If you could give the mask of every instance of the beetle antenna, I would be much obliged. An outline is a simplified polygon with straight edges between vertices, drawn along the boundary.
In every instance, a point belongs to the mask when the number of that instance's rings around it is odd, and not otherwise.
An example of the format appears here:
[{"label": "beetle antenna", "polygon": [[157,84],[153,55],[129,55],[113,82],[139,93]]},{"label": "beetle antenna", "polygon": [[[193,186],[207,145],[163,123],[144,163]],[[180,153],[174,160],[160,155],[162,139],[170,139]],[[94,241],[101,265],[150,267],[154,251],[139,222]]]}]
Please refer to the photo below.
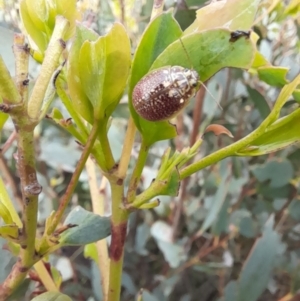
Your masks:
[{"label": "beetle antenna", "polygon": [[190,64],[190,69],[192,69],[193,71],[194,67],[193,69],[193,64],[189,55],[186,48],[185,47],[181,38],[179,38],[181,44],[183,49],[184,49],[184,51],[188,60]]},{"label": "beetle antenna", "polygon": [[[214,100],[220,109],[223,110],[222,106],[220,104],[217,100],[209,90],[207,86],[199,79],[199,82],[209,94]],[[193,65],[193,64],[189,55],[186,48],[185,47],[181,38],[179,38],[181,44],[183,48],[187,58],[191,66],[191,69],[194,70]]]},{"label": "beetle antenna", "polygon": [[208,93],[214,100],[219,108],[222,110],[223,110],[223,109],[219,102],[210,91],[206,85],[200,80],[199,81],[199,82],[204,88]]}]

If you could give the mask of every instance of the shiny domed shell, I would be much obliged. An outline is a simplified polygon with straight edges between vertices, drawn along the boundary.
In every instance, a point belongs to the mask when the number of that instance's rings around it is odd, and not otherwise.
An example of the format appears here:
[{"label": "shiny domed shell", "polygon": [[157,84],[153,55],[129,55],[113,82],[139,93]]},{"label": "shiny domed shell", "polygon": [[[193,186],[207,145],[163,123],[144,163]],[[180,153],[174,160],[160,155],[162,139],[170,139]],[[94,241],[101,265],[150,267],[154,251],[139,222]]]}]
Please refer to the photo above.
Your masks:
[{"label": "shiny domed shell", "polygon": [[146,75],[138,82],[133,91],[132,98],[132,103],[134,108],[139,115],[145,119],[151,121],[158,121],[170,119],[180,112],[185,107],[192,96],[194,96],[199,86],[199,76],[196,71],[178,66],[171,67],[166,67],[155,70]]}]

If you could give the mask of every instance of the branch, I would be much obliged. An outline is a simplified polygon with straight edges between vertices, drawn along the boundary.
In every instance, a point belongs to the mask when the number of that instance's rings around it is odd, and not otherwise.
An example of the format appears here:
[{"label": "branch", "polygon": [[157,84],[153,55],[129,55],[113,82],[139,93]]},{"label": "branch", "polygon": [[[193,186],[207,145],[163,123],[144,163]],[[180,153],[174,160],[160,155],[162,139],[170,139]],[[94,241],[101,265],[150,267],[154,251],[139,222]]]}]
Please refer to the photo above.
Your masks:
[{"label": "branch", "polygon": [[[86,169],[89,177],[88,177],[93,210],[94,214],[99,214],[100,216],[104,216],[104,191],[107,184],[107,180],[103,175],[102,178],[100,192],[97,185],[97,178],[96,173],[95,166],[94,162],[89,158],[86,163]],[[98,265],[101,275],[102,288],[104,300],[108,300],[107,299],[109,280],[109,260],[107,242],[105,238],[101,240],[96,242],[96,246],[98,255]]]},{"label": "branch", "polygon": [[124,145],[122,151],[121,157],[118,169],[118,176],[119,178],[123,179],[125,178],[129,163],[131,155],[131,153],[134,141],[136,131],[136,127],[135,125],[132,117],[130,117],[128,123],[128,125],[124,141]]},{"label": "branch", "polygon": [[217,162],[227,157],[235,155],[237,151],[241,150],[249,145],[256,139],[264,133],[268,126],[277,120],[281,109],[300,82],[300,75],[298,75],[293,81],[285,86],[282,90],[271,112],[265,120],[261,124],[258,128],[248,135],[242,139],[209,155],[205,157],[201,160],[197,162],[191,164],[185,168],[180,171],[180,178],[184,179],[195,173],[200,170]]},{"label": "branch", "polygon": [[142,173],[143,169],[145,165],[149,150],[149,147],[147,147],[143,139],[141,144],[139,153],[137,161],[130,180],[127,197],[127,202],[129,203],[133,202],[136,195],[136,190],[138,186]]}]

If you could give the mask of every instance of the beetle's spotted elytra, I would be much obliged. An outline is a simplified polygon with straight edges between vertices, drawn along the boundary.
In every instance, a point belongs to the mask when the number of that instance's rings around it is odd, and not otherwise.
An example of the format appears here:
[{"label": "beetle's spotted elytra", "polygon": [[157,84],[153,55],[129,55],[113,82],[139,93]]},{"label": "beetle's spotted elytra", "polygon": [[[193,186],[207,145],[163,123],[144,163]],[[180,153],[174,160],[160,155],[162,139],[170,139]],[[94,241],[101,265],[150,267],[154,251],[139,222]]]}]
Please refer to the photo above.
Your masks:
[{"label": "beetle's spotted elytra", "polygon": [[132,101],[134,108],[139,115],[145,119],[151,121],[156,121],[169,120],[180,112],[188,103],[191,97],[194,96],[199,87],[199,81],[200,77],[196,71],[179,66],[168,66],[153,71],[143,77],[134,88],[132,96]]},{"label": "beetle's spotted elytra", "polygon": [[[168,66],[153,71],[146,75],[138,82],[134,88],[132,96],[132,104],[137,113],[143,118],[149,121],[159,121],[168,120],[176,116],[188,103],[191,98],[195,95],[201,84],[208,93],[216,100],[206,87],[204,83],[200,80],[200,76],[195,70],[186,68],[179,66]],[[230,33],[230,42],[235,42],[242,37],[249,39],[251,31],[236,30]],[[185,48],[181,39],[179,39],[186,54],[187,58],[191,63],[187,50]],[[221,110],[222,108],[218,102],[216,101]]]}]

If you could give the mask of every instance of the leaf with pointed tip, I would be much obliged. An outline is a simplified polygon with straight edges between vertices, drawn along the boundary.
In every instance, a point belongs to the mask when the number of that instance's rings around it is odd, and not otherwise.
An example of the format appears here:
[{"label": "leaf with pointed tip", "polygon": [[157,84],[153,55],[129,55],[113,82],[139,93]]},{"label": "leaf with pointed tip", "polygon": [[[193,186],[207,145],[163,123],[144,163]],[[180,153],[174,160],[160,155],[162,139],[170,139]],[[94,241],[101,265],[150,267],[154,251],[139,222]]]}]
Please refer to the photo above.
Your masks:
[{"label": "leaf with pointed tip", "polygon": [[80,79],[80,67],[78,63],[78,59],[81,47],[86,40],[94,41],[99,37],[96,33],[85,27],[81,25],[77,25],[76,35],[71,48],[69,54],[67,69],[67,80],[69,91],[72,101],[74,107],[77,112],[87,121],[92,124],[94,119],[93,110],[93,106],[84,92],[84,88],[81,84]]},{"label": "leaf with pointed tip", "polygon": [[[49,40],[45,34],[45,27],[43,22],[35,15],[35,11],[30,10],[30,2],[29,5],[28,5],[26,0],[22,0],[24,1],[20,1],[20,14],[23,25],[27,33],[32,40],[35,44],[40,52],[40,53],[44,53],[47,47]],[[43,5],[39,5],[41,12],[42,10]]]},{"label": "leaf with pointed tip", "polygon": [[18,103],[22,100],[19,94],[16,86],[4,62],[2,57],[0,55],[0,98],[3,102],[12,104],[14,103]]},{"label": "leaf with pointed tip", "polygon": [[254,70],[260,67],[268,65],[268,66],[272,66],[271,65],[267,60],[261,53],[257,51],[255,54],[252,66],[250,67],[254,69]]},{"label": "leaf with pointed tip", "polygon": [[272,86],[277,86],[281,87],[288,83],[288,81],[286,78],[287,72],[288,74],[289,69],[285,67],[265,66],[257,69],[258,75],[260,79],[261,80]]},{"label": "leaf with pointed tip", "polygon": [[69,229],[62,233],[59,240],[61,246],[68,245],[82,245],[94,242],[105,238],[110,235],[111,229],[110,218],[106,217],[102,217],[98,215],[88,211],[79,206],[78,206],[72,210],[67,217],[63,225],[74,224],[78,226]]},{"label": "leaf with pointed tip", "polygon": [[244,149],[238,151],[235,155],[242,156],[257,156],[274,152],[296,143],[300,141],[300,108],[292,113],[284,117],[279,119],[267,128],[265,133],[260,136]]},{"label": "leaf with pointed tip", "polygon": [[130,44],[129,38],[125,29],[124,26],[116,22],[112,28],[106,36],[100,37],[95,41],[85,41],[82,46],[79,52],[78,63],[80,81],[83,90],[93,107],[95,116],[100,119],[110,116],[120,99],[126,84],[130,68],[131,61]]},{"label": "leaf with pointed tip", "polygon": [[[54,9],[49,9],[48,14],[49,12],[48,24],[54,28],[55,21],[56,15],[60,15],[64,17],[69,21],[69,25],[70,25],[67,31],[64,36],[64,39],[68,40],[72,37],[73,37],[76,31],[76,21],[80,21],[81,19],[81,13],[77,8],[76,4],[78,0],[58,0],[60,1],[55,0],[55,4]],[[48,4],[49,4],[49,0],[48,0]]]},{"label": "leaf with pointed tip", "polygon": [[[20,218],[7,191],[4,183],[1,177],[0,178],[0,201],[1,205],[0,207],[3,207],[3,214],[7,214],[6,218],[8,218],[7,220],[3,217],[2,217],[7,224],[11,224],[15,223],[18,227],[22,227],[22,223]],[[1,212],[0,215],[1,217]]]},{"label": "leaf with pointed tip", "polygon": [[255,107],[259,112],[262,120],[266,118],[269,114],[271,111],[269,106],[263,95],[258,91],[255,89],[253,89],[249,86],[247,86],[247,91],[249,95],[252,102],[254,103]]}]

